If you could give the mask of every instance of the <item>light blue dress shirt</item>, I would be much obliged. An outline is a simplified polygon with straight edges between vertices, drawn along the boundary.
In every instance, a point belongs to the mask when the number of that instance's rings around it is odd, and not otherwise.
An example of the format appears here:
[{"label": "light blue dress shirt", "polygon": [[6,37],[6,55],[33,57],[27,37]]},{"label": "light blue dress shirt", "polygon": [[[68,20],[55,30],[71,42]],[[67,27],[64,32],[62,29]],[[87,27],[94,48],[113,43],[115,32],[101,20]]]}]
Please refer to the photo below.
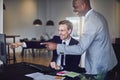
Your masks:
[{"label": "light blue dress shirt", "polygon": [[103,16],[97,12],[95,12],[92,8],[91,11],[90,9],[86,15],[85,14],[85,19],[83,27],[83,33],[79,40],[79,44],[78,45],[68,46],[67,46],[60,44],[57,45],[57,51],[58,53],[63,52],[65,54],[71,54],[78,55],[83,54],[86,50],[85,66],[86,72],[87,70],[86,74],[98,74],[105,73],[112,69],[117,63],[117,60],[111,43],[109,35],[108,26],[107,22]]}]

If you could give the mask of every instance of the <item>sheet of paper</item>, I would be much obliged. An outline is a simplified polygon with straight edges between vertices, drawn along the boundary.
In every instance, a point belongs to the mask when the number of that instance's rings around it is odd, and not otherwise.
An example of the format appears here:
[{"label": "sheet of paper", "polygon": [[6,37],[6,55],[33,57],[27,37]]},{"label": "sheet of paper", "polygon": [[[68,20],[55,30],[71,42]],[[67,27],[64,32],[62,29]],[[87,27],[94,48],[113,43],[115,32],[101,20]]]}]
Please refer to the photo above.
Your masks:
[{"label": "sheet of paper", "polygon": [[70,72],[65,75],[73,78],[80,75],[79,73],[74,72]]},{"label": "sheet of paper", "polygon": [[[39,72],[34,72],[36,73],[26,74],[25,76],[33,78],[33,80],[59,80],[55,77],[57,76],[48,75],[45,75]],[[59,79],[60,80],[63,80],[64,78],[63,76],[62,79]]]}]

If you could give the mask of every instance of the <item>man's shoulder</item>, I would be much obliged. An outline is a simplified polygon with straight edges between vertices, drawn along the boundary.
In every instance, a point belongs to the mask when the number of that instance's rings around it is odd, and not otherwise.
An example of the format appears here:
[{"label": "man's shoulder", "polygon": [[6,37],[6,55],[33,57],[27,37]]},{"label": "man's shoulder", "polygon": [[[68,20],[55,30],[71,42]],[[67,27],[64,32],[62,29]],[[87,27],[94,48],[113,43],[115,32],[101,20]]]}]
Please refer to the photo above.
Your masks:
[{"label": "man's shoulder", "polygon": [[71,36],[71,40],[77,41],[78,43],[78,40],[72,37]]},{"label": "man's shoulder", "polygon": [[53,36],[52,41],[58,43],[60,43],[62,41],[59,36],[55,36],[57,35]]},{"label": "man's shoulder", "polygon": [[60,37],[56,35],[55,36],[54,34],[53,39],[55,38],[59,38],[60,40]]},{"label": "man's shoulder", "polygon": [[60,37],[55,35],[55,37],[54,35],[52,39],[59,40],[61,40]]},{"label": "man's shoulder", "polygon": [[71,36],[71,41],[69,41],[73,44],[78,44],[79,42],[79,41],[75,39],[72,37]]}]

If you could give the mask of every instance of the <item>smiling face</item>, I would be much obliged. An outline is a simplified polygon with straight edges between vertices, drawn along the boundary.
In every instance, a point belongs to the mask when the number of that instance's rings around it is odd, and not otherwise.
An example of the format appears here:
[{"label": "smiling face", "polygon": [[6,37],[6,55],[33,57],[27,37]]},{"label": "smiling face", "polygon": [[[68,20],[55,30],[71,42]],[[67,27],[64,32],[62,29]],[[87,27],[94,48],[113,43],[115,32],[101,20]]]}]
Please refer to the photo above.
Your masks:
[{"label": "smiling face", "polygon": [[76,13],[78,14],[76,15],[83,16],[85,15],[85,3],[81,0],[73,0],[73,11]]},{"label": "smiling face", "polygon": [[58,30],[59,34],[61,40],[65,40],[69,38],[70,37],[71,29],[68,29],[67,25],[65,24],[61,24],[60,23],[59,28]]}]

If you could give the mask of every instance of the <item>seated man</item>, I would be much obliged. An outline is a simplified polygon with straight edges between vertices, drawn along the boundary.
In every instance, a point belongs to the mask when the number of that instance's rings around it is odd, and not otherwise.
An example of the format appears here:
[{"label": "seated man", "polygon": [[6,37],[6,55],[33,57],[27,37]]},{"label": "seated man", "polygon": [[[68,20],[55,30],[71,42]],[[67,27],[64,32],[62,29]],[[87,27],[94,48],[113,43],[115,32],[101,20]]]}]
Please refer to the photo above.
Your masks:
[{"label": "seated man", "polygon": [[[62,55],[60,54],[58,55],[56,50],[54,50],[53,53],[53,57],[50,64],[50,67],[55,69],[58,70],[65,70],[79,72],[77,71],[81,72],[85,72],[85,69],[81,69],[79,66],[79,62],[80,62],[81,55]],[[64,21],[60,21],[59,24],[59,28],[58,30],[59,36],[54,36],[53,39],[49,40],[49,41],[57,43],[62,43],[60,44],[64,43],[62,44],[67,43],[64,45],[74,45],[78,44],[78,41],[74,39],[70,36],[71,32],[72,32],[73,26],[71,22],[67,20],[62,20]],[[30,47],[30,44],[32,48],[32,45],[34,45],[38,47],[40,47],[40,42],[34,43],[36,42],[30,42],[25,44],[27,45],[25,46]],[[23,46],[23,43],[16,43],[11,45],[14,47],[17,47],[21,45]]]},{"label": "seated man", "polygon": [[[53,55],[50,65],[50,67],[56,69],[57,70],[61,70],[59,69],[64,70],[73,71],[77,72],[80,71],[80,73],[82,69],[80,70],[79,65],[78,67],[80,60],[81,56],[79,55],[64,55],[60,54],[58,55],[56,50],[53,51]],[[78,41],[69,36],[70,37],[65,36],[68,38],[62,39],[62,35],[60,36],[54,36],[53,40],[51,41],[54,41],[56,43],[60,43],[65,44],[63,42],[67,43],[64,45],[74,45],[78,43]],[[61,30],[58,31],[61,33],[63,32],[60,32]],[[59,28],[60,30],[60,27]],[[66,29],[67,31],[67,28]]]},{"label": "seated man", "polygon": [[[53,53],[53,57],[50,64],[51,67],[58,70],[61,69],[65,70],[79,72],[77,71],[81,72],[85,72],[85,70],[80,68],[79,66],[78,66],[80,61],[81,55],[62,55],[60,54],[58,55],[56,50],[54,50]],[[56,43],[64,43],[62,44],[67,43],[64,45],[74,45],[78,44],[78,41],[71,37],[70,35],[72,31],[73,27],[72,23],[67,20],[64,20],[59,22],[59,29],[58,30],[59,34],[59,38],[58,36],[54,36],[53,41]]]}]

